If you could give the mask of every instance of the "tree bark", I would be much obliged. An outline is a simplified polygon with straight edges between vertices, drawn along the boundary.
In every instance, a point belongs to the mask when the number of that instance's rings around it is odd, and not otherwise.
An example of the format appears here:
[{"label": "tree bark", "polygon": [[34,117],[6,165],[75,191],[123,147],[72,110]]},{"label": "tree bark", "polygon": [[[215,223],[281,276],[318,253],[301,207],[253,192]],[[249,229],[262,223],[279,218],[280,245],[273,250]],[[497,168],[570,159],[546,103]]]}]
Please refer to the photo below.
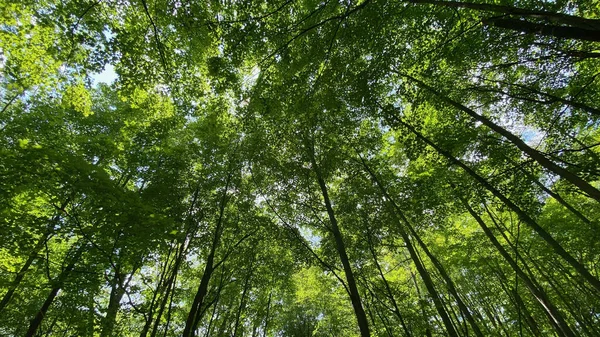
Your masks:
[{"label": "tree bark", "polygon": [[266,314],[264,328],[263,333],[263,337],[266,337],[268,333],[268,326],[270,315],[270,310],[272,295],[272,290],[269,294],[269,296],[267,304]]},{"label": "tree bark", "polygon": [[220,242],[223,226],[223,220],[224,212],[227,201],[227,190],[228,190],[231,178],[231,174],[229,174],[227,180],[220,203],[219,215],[216,226],[210,250],[207,259],[203,275],[187,318],[182,337],[194,337],[201,308],[208,291],[208,286],[214,270],[213,266],[215,254]]},{"label": "tree bark", "polygon": [[408,220],[404,213],[397,204],[384,187],[375,173],[368,165],[362,157],[360,159],[365,169],[369,174],[385,198],[393,207],[403,221],[406,227],[417,242],[421,248],[433,263],[437,270],[439,271],[447,286],[449,291],[455,299],[462,313],[466,318],[475,333],[476,336],[480,337],[484,337],[484,336],[475,320],[461,298],[453,282],[440,262],[430,251]]},{"label": "tree bark", "polygon": [[503,290],[507,295],[510,298],[514,301],[514,304],[518,311],[523,313],[527,325],[534,336],[541,336],[537,323],[531,315],[519,293],[516,287],[513,292],[509,288],[508,281],[505,275],[502,271],[499,266],[493,269],[499,280],[500,285]]},{"label": "tree bark", "polygon": [[425,325],[425,332],[424,332],[426,337],[432,337],[432,333],[430,327],[428,314],[427,316],[425,309],[424,302],[422,298],[419,286],[415,276],[413,272],[409,268],[409,272],[411,276],[411,278],[415,286],[415,288],[420,305],[421,313],[423,317],[423,321]]},{"label": "tree bark", "polygon": [[447,332],[448,336],[458,337],[459,336],[454,327],[454,325],[446,310],[439,294],[436,289],[430,274],[426,269],[416,251],[408,234],[405,230],[397,217],[393,209],[392,211],[392,217],[396,223],[401,236],[405,242],[406,247],[414,263],[416,268],[424,283],[433,301],[436,309],[442,320]]},{"label": "tree bark", "polygon": [[520,171],[524,173],[528,178],[531,181],[547,194],[553,198],[586,224],[591,225],[591,221],[580,212],[571,205],[563,198],[557,193],[548,188],[542,183],[528,172],[525,168],[519,167]]},{"label": "tree bark", "polygon": [[39,251],[43,248],[50,236],[49,231],[40,238],[28,257],[25,263],[21,268],[16,275],[14,280],[10,285],[7,291],[0,302],[0,313],[3,311],[10,301],[16,290],[24,278],[26,274],[33,262],[37,259]]},{"label": "tree bark", "polygon": [[[43,235],[39,239],[32,251],[30,253],[25,263],[17,273],[14,280],[10,285],[7,292],[0,301],[0,314],[3,311],[10,301],[16,290],[19,286],[31,266],[38,256],[39,251],[43,248],[47,241],[52,237],[54,230],[54,223],[58,221],[60,217],[60,214],[56,214],[50,221]],[[59,206],[59,211],[62,211],[70,203],[70,198],[69,198]]]},{"label": "tree bark", "polygon": [[387,293],[392,303],[393,307],[393,312],[398,318],[400,322],[406,337],[411,337],[411,333],[407,326],[403,317],[401,314],[393,293],[389,284],[384,274],[378,261],[377,256],[373,247],[372,240],[369,233],[368,241],[369,245],[369,249],[371,253],[375,263],[375,265],[384,284]]},{"label": "tree bark", "polygon": [[121,299],[125,292],[123,287],[124,281],[124,275],[119,273],[118,268],[116,268],[112,282],[111,293],[110,292],[109,303],[105,317],[102,323],[101,337],[110,337],[112,336]]},{"label": "tree bark", "polygon": [[253,255],[249,268],[249,270],[246,276],[243,287],[243,291],[241,296],[240,303],[236,316],[234,328],[234,337],[238,336],[238,331],[240,323],[241,315],[245,307],[245,303],[247,294],[249,290],[250,281],[252,277],[254,270],[254,265],[255,255]]}]

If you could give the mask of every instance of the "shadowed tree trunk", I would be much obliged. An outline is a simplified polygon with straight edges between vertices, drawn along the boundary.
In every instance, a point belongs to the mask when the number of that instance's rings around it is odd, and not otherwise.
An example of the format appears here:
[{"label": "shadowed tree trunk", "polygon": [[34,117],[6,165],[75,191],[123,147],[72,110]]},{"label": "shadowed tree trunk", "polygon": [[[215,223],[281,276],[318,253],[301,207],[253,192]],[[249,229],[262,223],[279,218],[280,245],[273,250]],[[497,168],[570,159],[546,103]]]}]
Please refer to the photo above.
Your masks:
[{"label": "shadowed tree trunk", "polygon": [[24,336],[27,337],[32,337],[36,336],[36,334],[48,310],[54,301],[59,292],[62,288],[66,280],[78,262],[85,248],[85,245],[81,245],[76,251],[70,262],[53,283],[51,290],[47,297],[42,306],[38,311],[35,316],[30,322],[28,330]]},{"label": "shadowed tree trunk", "polygon": [[[36,244],[30,253],[27,259],[16,275],[14,280],[9,286],[7,291],[0,301],[0,314],[3,311],[10,301],[12,297],[27,273],[32,264],[37,258],[40,251],[52,236],[54,232],[54,225],[59,219],[61,215],[57,214],[50,221],[43,235],[38,240]],[[70,199],[68,199],[60,205],[58,211],[63,211],[70,201]]]},{"label": "shadowed tree trunk", "polygon": [[341,260],[346,278],[348,291],[362,337],[370,337],[370,332],[367,317],[362,305],[356,282],[349,260],[344,243],[333,208],[330,201],[327,187],[319,167],[316,162],[314,148],[309,148],[309,156],[311,161],[312,167],[317,179],[329,218],[331,226],[331,230],[335,240],[337,250]]},{"label": "shadowed tree trunk", "polygon": [[203,275],[187,318],[182,337],[194,337],[196,328],[200,318],[199,315],[201,311],[203,303],[208,291],[208,286],[214,270],[214,258],[220,242],[221,235],[223,231],[223,220],[225,208],[227,201],[227,193],[233,173],[229,173],[227,179],[226,185],[221,197],[219,209],[219,214],[216,225],[210,250],[207,258]]},{"label": "shadowed tree trunk", "polygon": [[563,315],[558,310],[550,301],[547,295],[537,283],[527,275],[494,236],[490,228],[485,223],[481,217],[476,213],[462,196],[458,196],[459,199],[472,217],[473,217],[480,226],[488,238],[492,243],[496,249],[504,258],[534,296],[543,308],[557,332],[560,336],[571,337],[575,336],[575,335],[564,319]]},{"label": "shadowed tree trunk", "polygon": [[590,41],[600,41],[600,30],[590,29],[575,27],[552,25],[540,24],[518,19],[504,18],[490,18],[482,20],[483,25],[490,25],[501,28],[517,31],[528,34],[532,34],[562,38]]},{"label": "shadowed tree trunk", "polygon": [[360,157],[363,166],[388,202],[391,203],[394,209],[403,221],[406,227],[422,249],[432,262],[444,280],[450,292],[457,302],[462,314],[464,315],[474,331],[476,336],[480,337],[484,336],[471,313],[462,300],[453,282],[440,262],[430,251],[408,220],[400,208],[381,183],[377,176],[362,157]]},{"label": "shadowed tree trunk", "polygon": [[429,0],[408,0],[412,3],[423,4],[430,4],[438,6],[442,6],[452,8],[464,8],[497,13],[508,15],[515,15],[523,17],[528,17],[542,20],[554,23],[595,30],[600,30],[600,20],[594,19],[588,19],[576,16],[561,13],[557,13],[539,10],[524,9],[511,6],[492,4],[451,1]]},{"label": "shadowed tree trunk", "polygon": [[421,87],[432,93],[446,103],[464,112],[476,120],[480,122],[507,139],[514,145],[543,167],[565,179],[596,200],[600,203],[600,191],[584,180],[566,169],[556,164],[547,158],[540,152],[532,148],[517,136],[498,125],[486,117],[477,113],[473,110],[445,96],[434,88],[415,78],[409,75],[401,74],[400,75],[412,81]]},{"label": "shadowed tree trunk", "polygon": [[421,140],[430,146],[452,163],[457,165],[489,191],[497,198],[501,200],[506,206],[514,212],[540,236],[554,251],[566,261],[595,288],[600,292],[600,281],[589,272],[584,265],[579,262],[571,255],[543,228],[526,213],[486,180],[469,167],[420,133],[413,127],[400,119],[395,119],[401,124],[407,128]]},{"label": "shadowed tree trunk", "polygon": [[400,322],[406,337],[410,337],[411,334],[408,328],[402,315],[401,314],[393,293],[389,284],[382,270],[378,260],[377,256],[373,247],[371,235],[369,233],[368,241],[369,245],[369,249],[372,255],[375,265],[382,280],[384,284],[388,297],[392,303],[393,307],[393,312],[398,318]]}]

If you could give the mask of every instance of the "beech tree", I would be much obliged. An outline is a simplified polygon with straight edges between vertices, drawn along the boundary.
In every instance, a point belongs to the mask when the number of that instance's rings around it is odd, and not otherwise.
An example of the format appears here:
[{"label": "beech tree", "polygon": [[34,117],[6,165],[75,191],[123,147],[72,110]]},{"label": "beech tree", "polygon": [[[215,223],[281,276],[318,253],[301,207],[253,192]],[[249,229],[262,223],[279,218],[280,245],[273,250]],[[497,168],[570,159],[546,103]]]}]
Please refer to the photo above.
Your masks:
[{"label": "beech tree", "polygon": [[600,10],[596,1],[512,2],[419,0],[399,1],[371,0],[341,1],[286,0],[241,2],[1,0],[0,43],[0,336],[138,336],[142,337],[275,336],[600,336],[600,139],[599,72]]}]

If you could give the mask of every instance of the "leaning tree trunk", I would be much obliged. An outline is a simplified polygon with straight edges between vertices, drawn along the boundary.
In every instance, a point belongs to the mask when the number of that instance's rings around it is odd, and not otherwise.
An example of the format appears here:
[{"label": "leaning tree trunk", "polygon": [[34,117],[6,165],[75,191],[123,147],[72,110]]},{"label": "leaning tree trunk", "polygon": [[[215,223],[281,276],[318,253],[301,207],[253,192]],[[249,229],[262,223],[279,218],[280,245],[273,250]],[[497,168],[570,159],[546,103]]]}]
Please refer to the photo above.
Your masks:
[{"label": "leaning tree trunk", "polygon": [[370,233],[368,239],[369,248],[379,274],[384,284],[388,296],[392,303],[393,307],[393,312],[398,318],[400,322],[406,337],[411,337],[411,333],[407,326],[403,317],[401,314],[393,293],[389,284],[384,274],[380,265],[375,251],[372,242]]},{"label": "leaning tree trunk", "polygon": [[520,295],[518,289],[516,288],[512,291],[510,290],[507,278],[499,266],[491,269],[497,276],[501,287],[508,297],[512,300],[514,305],[518,312],[522,313],[525,318],[526,323],[529,329],[534,336],[541,336],[537,323],[532,316]]},{"label": "leaning tree trunk", "polygon": [[500,243],[493,234],[491,230],[485,223],[481,217],[476,213],[462,196],[457,196],[469,213],[476,221],[480,226],[490,241],[511,267],[540,304],[549,318],[556,331],[560,336],[571,337],[576,336],[567,324],[563,316],[558,310],[550,301],[547,295],[539,285],[526,274],[508,252]]},{"label": "leaning tree trunk", "polygon": [[349,294],[359,328],[362,337],[369,337],[370,333],[367,316],[362,306],[360,295],[357,287],[356,282],[349,260],[344,243],[333,208],[330,201],[328,191],[323,177],[314,157],[314,152],[309,153],[309,154],[319,187],[320,187],[331,226],[331,230],[335,240],[337,250],[341,260],[346,278]]},{"label": "leaning tree trunk", "polygon": [[483,25],[491,25],[497,27],[516,31],[528,34],[534,34],[554,37],[590,41],[600,41],[600,30],[575,27],[541,24],[517,19],[507,18],[490,18],[482,20]]},{"label": "leaning tree trunk", "polygon": [[600,281],[589,272],[584,265],[579,262],[571,255],[542,227],[535,221],[524,211],[505,196],[501,192],[473,170],[461,161],[420,133],[413,127],[400,119],[396,119],[403,125],[424,142],[436,150],[440,154],[452,163],[457,165],[489,191],[497,198],[501,200],[506,206],[514,212],[542,238],[554,251],[566,261],[596,289],[600,292]]},{"label": "leaning tree trunk", "polygon": [[58,277],[46,299],[42,306],[38,311],[35,316],[30,322],[29,328],[24,337],[32,337],[36,336],[36,334],[48,310],[54,301],[59,292],[62,288],[67,278],[74,268],[76,264],[81,256],[84,250],[85,245],[81,245],[77,250],[74,255],[71,261]]},{"label": "leaning tree trunk", "polygon": [[250,283],[254,270],[254,265],[255,255],[253,255],[249,268],[248,274],[246,276],[243,287],[243,291],[241,296],[240,303],[236,316],[233,335],[234,337],[238,336],[238,330],[240,325],[240,321],[242,313],[245,308],[246,304],[246,298],[250,287]]},{"label": "leaning tree trunk", "polygon": [[480,337],[484,336],[473,316],[462,300],[453,282],[440,262],[430,251],[408,220],[408,219],[394,200],[389,194],[378,178],[375,173],[368,165],[362,157],[360,159],[365,169],[369,174],[386,199],[393,207],[403,221],[410,233],[415,239],[421,248],[433,263],[437,270],[439,271],[447,286],[449,291],[457,302],[459,308],[471,326],[476,336]]},{"label": "leaning tree trunk", "polygon": [[476,120],[480,122],[507,139],[514,145],[543,167],[571,183],[587,194],[592,198],[600,202],[600,190],[599,190],[575,174],[556,164],[547,158],[539,151],[528,146],[525,142],[515,135],[495,123],[486,117],[477,113],[473,110],[445,96],[432,87],[417,79],[407,74],[399,74],[402,76],[414,82],[419,86],[429,91],[446,103],[464,112]]},{"label": "leaning tree trunk", "polygon": [[447,331],[447,335],[457,337],[459,336],[454,327],[454,325],[446,310],[439,294],[436,289],[430,274],[426,269],[413,245],[410,237],[404,229],[402,224],[397,217],[395,211],[391,208],[391,214],[397,226],[399,232],[404,241],[410,256],[434,303],[435,308],[440,316]]},{"label": "leaning tree trunk", "polygon": [[[39,238],[37,242],[24,264],[17,273],[14,280],[9,286],[7,291],[0,301],[0,314],[3,311],[10,301],[16,290],[19,286],[31,266],[38,256],[38,253],[52,236],[54,232],[54,223],[58,221],[60,217],[60,214],[55,214],[50,221],[43,235]],[[69,198],[60,205],[58,210],[63,211],[70,201]]]},{"label": "leaning tree trunk", "polygon": [[13,282],[9,285],[8,290],[5,294],[0,302],[0,313],[3,311],[10,301],[16,290],[24,278],[29,269],[33,262],[37,259],[39,251],[42,249],[50,236],[50,233],[48,232],[41,237],[38,241],[36,245],[30,253],[27,259],[24,264],[21,268],[17,273]]},{"label": "leaning tree trunk", "polygon": [[558,24],[565,25],[587,29],[600,30],[600,20],[594,19],[589,19],[571,15],[560,13],[551,12],[539,10],[534,10],[515,7],[511,6],[490,4],[452,1],[428,0],[408,0],[412,3],[425,4],[430,4],[438,6],[442,6],[452,8],[464,8],[497,13],[508,15],[514,15],[524,17],[528,17]]},{"label": "leaning tree trunk", "polygon": [[216,226],[209,254],[208,255],[203,275],[186,321],[182,337],[194,337],[196,328],[200,318],[201,309],[208,291],[208,286],[214,270],[214,259],[220,240],[223,229],[223,220],[225,208],[227,201],[227,193],[232,175],[231,172],[228,176],[225,188],[222,195],[220,203],[219,215]]}]

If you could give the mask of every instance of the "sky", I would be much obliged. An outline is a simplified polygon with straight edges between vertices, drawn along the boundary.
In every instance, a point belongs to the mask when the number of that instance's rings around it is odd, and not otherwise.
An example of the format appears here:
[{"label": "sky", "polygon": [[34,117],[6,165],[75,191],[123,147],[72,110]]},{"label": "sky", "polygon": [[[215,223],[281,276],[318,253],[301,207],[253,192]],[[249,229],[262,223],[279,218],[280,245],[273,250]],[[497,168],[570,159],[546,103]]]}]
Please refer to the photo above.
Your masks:
[{"label": "sky", "polygon": [[107,64],[104,69],[101,73],[95,73],[91,74],[92,81],[94,86],[98,84],[99,83],[104,83],[109,84],[113,82],[117,77],[117,75],[115,71],[114,66],[110,64]]}]

